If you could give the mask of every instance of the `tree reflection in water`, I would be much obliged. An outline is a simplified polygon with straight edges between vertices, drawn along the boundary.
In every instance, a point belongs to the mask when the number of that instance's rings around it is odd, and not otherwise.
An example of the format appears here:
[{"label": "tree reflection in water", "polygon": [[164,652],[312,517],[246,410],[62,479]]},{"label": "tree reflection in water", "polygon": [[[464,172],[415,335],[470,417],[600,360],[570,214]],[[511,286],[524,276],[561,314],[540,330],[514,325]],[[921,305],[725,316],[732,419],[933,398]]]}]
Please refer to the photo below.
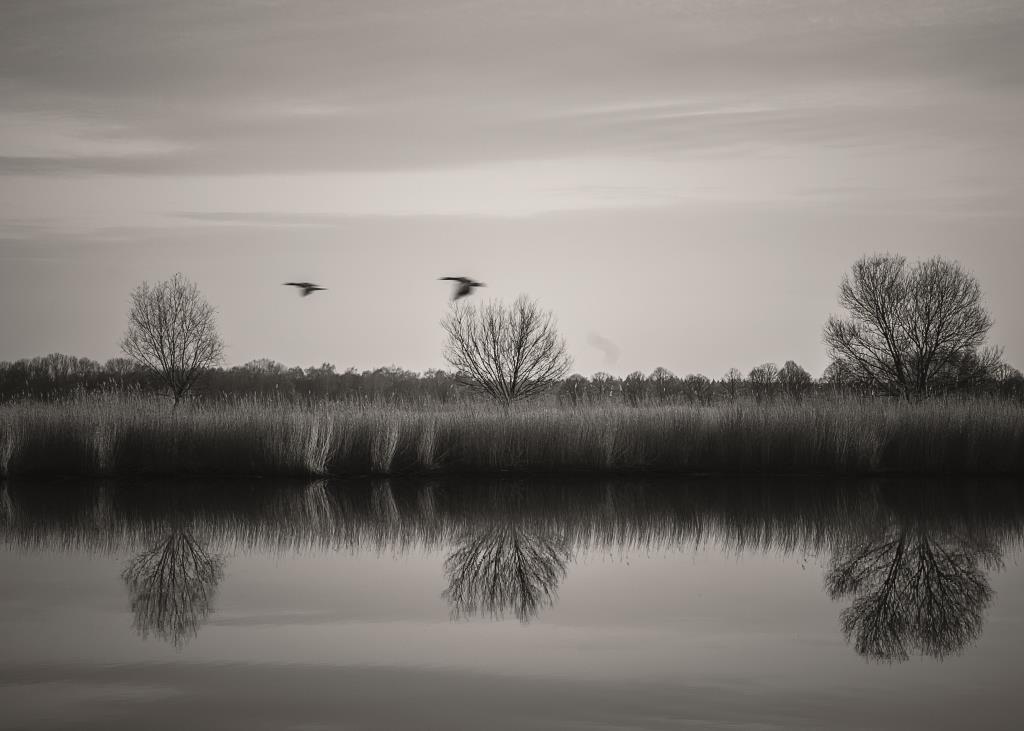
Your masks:
[{"label": "tree reflection in water", "polygon": [[857,653],[869,659],[891,662],[906,661],[912,652],[940,659],[959,652],[980,635],[983,625],[983,612],[994,595],[986,576],[978,565],[993,568],[1000,565],[1000,553],[996,545],[953,536],[933,537],[928,529],[899,527],[874,537],[851,542],[837,549],[825,579],[827,591],[833,599],[853,597],[852,604],[840,614],[842,629],[848,641],[853,641]]},{"label": "tree reflection in water", "polygon": [[129,589],[136,631],[145,639],[152,634],[180,648],[197,635],[199,628],[210,614],[215,590],[223,575],[223,557],[210,555],[191,533],[185,530],[175,530],[155,545],[135,557],[121,573]]},{"label": "tree reflection in water", "polygon": [[557,598],[557,585],[566,575],[570,552],[566,541],[527,530],[519,525],[509,523],[495,525],[481,531],[466,534],[444,564],[449,584],[443,595],[450,604],[453,618],[467,618],[481,613],[500,619],[508,611],[525,624],[538,615],[541,609],[552,606]]},{"label": "tree reflection in water", "polygon": [[[1024,493],[1017,482],[852,481],[826,485],[813,481],[687,480],[584,482],[497,479],[493,481],[437,478],[431,481],[382,479],[248,485],[76,483],[43,491],[33,484],[0,483],[0,546],[103,552],[134,549],[140,536],[166,536],[124,569],[139,633],[156,635],[181,647],[211,613],[211,603],[222,572],[222,559],[208,554],[206,539],[237,551],[338,551],[368,552],[447,551],[445,596],[453,617],[509,615],[527,623],[556,601],[556,592],[575,553],[606,551],[700,551],[796,553],[832,556],[824,585],[831,597],[851,603],[841,614],[842,629],[857,652],[870,659],[894,662],[916,654],[940,658],[963,650],[981,634],[984,612],[994,598],[985,572],[1000,566],[1001,550],[1020,552],[1024,535]],[[205,538],[198,542],[184,527]]]}]

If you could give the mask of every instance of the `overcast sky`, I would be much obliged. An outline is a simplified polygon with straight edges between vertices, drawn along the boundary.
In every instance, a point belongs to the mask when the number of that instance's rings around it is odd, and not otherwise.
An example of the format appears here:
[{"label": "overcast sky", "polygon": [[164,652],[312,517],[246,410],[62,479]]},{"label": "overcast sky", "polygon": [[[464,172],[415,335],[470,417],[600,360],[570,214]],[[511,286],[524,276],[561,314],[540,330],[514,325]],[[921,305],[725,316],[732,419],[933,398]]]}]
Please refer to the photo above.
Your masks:
[{"label": "overcast sky", "polygon": [[[507,298],[529,293],[557,313],[579,372],[669,369],[681,375],[795,359],[818,376],[826,364],[820,335],[843,273],[860,254],[886,251],[957,258],[979,277],[1009,362],[1024,367],[1024,2],[981,0],[624,0],[282,2],[0,1],[0,361],[61,351],[103,360],[117,354],[132,287],[181,272],[194,279],[217,309],[229,365],[265,356],[293,365],[441,367],[440,320],[448,306],[448,287],[438,276],[466,274],[488,283],[477,296]],[[303,300],[282,281],[315,281],[329,289]]]}]

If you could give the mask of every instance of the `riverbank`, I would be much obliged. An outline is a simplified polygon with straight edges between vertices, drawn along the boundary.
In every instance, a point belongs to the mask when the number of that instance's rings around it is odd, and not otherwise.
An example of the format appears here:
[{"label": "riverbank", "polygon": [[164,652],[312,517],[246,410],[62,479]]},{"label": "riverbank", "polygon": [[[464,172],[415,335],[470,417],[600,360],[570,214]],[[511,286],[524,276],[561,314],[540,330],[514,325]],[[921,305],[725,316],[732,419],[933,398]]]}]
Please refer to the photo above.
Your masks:
[{"label": "riverbank", "polygon": [[163,399],[121,396],[48,403],[28,402],[0,405],[0,476],[264,475],[301,477],[423,473],[619,473],[825,474],[1024,475],[1024,404],[998,399],[938,399],[917,404],[878,399],[740,401],[711,405],[603,405],[574,408],[529,404],[507,412],[484,403],[414,407],[329,404],[299,405],[256,400],[196,403],[172,411]]}]

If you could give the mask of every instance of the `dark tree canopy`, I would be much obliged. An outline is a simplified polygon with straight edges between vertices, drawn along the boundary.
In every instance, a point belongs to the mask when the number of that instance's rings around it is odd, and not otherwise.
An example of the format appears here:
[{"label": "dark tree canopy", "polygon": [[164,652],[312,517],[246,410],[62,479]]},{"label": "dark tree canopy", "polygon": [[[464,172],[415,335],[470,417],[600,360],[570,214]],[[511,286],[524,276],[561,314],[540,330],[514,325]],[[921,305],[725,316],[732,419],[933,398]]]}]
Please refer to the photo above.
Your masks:
[{"label": "dark tree canopy", "polygon": [[966,378],[975,379],[992,369],[999,360],[998,350],[980,350],[992,322],[984,307],[979,282],[957,263],[937,257],[909,266],[903,256],[877,255],[860,259],[840,283],[839,304],[849,312],[848,318],[830,316],[824,331],[824,340],[836,374],[840,374],[849,381],[909,397],[918,397],[944,390]]},{"label": "dark tree canopy", "polygon": [[572,360],[567,352],[564,339],[558,332],[553,314],[540,308],[537,303],[525,297],[520,297],[510,306],[497,301],[478,305],[466,303],[456,303],[441,323],[448,337],[444,356],[466,385],[489,396],[504,405],[539,394],[563,378],[571,368]]},{"label": "dark tree canopy", "polygon": [[128,329],[120,346],[129,357],[156,373],[173,397],[176,404],[185,396],[204,371],[220,362],[223,355],[223,344],[217,332],[214,308],[203,298],[195,284],[179,273],[170,279],[153,285],[144,282],[132,293]]}]

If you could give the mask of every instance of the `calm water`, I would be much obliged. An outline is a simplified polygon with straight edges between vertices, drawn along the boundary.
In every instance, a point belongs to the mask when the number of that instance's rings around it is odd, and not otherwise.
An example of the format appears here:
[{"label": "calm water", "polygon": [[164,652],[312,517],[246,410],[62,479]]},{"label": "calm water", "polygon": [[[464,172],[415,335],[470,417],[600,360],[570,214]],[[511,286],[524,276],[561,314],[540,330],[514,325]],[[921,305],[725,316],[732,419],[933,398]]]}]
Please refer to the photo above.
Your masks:
[{"label": "calm water", "polygon": [[194,729],[1016,729],[1024,727],[1024,569],[1021,565],[1024,487],[1002,484],[764,482],[708,480],[663,482],[401,481],[286,483],[263,480],[246,483],[5,485],[0,491],[0,724],[3,728]]}]

